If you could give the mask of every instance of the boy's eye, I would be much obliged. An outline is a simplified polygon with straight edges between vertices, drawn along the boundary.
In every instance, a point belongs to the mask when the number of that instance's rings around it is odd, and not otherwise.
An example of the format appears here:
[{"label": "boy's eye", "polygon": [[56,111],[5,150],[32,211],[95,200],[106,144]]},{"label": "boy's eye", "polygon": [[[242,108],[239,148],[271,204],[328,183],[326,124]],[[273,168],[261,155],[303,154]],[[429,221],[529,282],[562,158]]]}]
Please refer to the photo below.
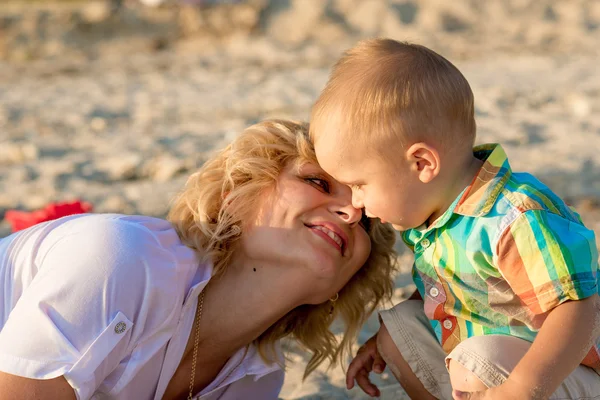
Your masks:
[{"label": "boy's eye", "polygon": [[330,188],[329,184],[326,180],[319,178],[314,177],[310,177],[310,178],[305,179],[312,184],[317,186],[322,189],[325,193],[329,193],[330,192]]}]

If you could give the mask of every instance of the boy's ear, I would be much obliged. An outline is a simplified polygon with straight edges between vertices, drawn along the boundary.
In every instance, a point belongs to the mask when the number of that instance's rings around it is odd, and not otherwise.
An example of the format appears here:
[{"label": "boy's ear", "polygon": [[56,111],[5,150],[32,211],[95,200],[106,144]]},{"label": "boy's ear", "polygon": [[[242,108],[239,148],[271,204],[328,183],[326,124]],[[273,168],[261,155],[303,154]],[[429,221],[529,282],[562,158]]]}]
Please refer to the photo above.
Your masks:
[{"label": "boy's ear", "polygon": [[410,146],[406,152],[406,156],[410,166],[411,170],[417,174],[419,180],[424,183],[428,183],[437,177],[440,171],[440,159],[438,151],[433,147],[423,142],[419,142]]}]

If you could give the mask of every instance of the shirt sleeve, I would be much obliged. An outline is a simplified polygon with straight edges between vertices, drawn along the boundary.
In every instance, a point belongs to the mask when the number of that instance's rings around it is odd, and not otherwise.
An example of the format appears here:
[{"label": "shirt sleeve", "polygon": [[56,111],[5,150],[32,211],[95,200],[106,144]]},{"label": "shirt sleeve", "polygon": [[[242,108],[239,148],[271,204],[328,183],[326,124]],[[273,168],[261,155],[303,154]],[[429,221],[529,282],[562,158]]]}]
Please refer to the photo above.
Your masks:
[{"label": "shirt sleeve", "polygon": [[132,350],[139,335],[134,324],[143,319],[148,300],[150,267],[153,262],[169,262],[168,258],[155,243],[152,232],[143,227],[115,219],[89,218],[63,227],[59,233],[50,233],[44,240],[34,260],[39,270],[14,307],[0,333],[0,370],[15,375],[37,379],[51,379],[63,375],[73,388],[78,398],[89,398],[101,383]]},{"label": "shirt sleeve", "polygon": [[597,293],[598,255],[593,231],[580,224],[566,219],[558,215],[541,210],[531,210],[521,214],[504,232],[497,243],[497,258],[498,268],[514,292],[535,315],[545,313],[568,300],[580,300]]}]

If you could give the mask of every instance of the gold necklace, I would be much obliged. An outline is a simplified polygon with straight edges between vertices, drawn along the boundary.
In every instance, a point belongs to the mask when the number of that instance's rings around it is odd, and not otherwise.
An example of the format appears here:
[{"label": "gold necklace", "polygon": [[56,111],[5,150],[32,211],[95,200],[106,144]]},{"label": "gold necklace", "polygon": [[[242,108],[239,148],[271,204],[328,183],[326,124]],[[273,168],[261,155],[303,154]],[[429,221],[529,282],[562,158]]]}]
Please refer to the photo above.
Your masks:
[{"label": "gold necklace", "polygon": [[[187,400],[193,400],[194,394],[195,373],[196,367],[197,357],[199,342],[199,330],[200,320],[202,316],[203,304],[205,291],[203,290],[199,297],[199,304],[196,311],[196,331],[194,341],[192,368],[190,379],[190,383],[188,396]],[[241,359],[235,368],[231,369],[225,377],[220,384],[226,381],[237,368],[241,365],[249,351],[249,346],[246,346],[245,352]],[[220,398],[224,393],[224,392],[218,397]]]},{"label": "gold necklace", "polygon": [[192,368],[190,380],[189,392],[187,400],[193,400],[195,377],[199,339],[200,336],[199,331],[200,320],[202,315],[203,304],[205,291],[203,290],[199,297],[199,304],[196,311],[196,329],[194,341]]}]

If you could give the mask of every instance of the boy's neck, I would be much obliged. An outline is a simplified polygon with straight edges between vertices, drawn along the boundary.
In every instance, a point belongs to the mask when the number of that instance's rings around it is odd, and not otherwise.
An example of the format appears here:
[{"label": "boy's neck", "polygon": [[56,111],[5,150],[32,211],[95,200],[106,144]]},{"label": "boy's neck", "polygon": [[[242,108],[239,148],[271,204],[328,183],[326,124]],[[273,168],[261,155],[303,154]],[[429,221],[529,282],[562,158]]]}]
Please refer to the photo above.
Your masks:
[{"label": "boy's neck", "polygon": [[434,222],[444,214],[464,189],[470,185],[479,172],[484,162],[477,158],[470,152],[466,157],[449,164],[447,170],[447,174],[440,176],[443,180],[441,183],[443,186],[441,193],[445,194],[442,197],[442,201],[427,221],[427,226],[431,226]]}]

